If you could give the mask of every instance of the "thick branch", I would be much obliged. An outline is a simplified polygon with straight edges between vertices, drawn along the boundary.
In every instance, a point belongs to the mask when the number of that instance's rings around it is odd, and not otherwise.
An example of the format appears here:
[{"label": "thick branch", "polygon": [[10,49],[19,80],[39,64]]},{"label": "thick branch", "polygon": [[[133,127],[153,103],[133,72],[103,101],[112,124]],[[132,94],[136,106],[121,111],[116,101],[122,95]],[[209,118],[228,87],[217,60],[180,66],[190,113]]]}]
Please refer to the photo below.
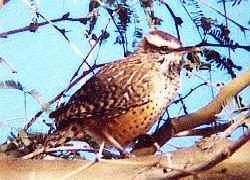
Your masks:
[{"label": "thick branch", "polygon": [[216,119],[216,115],[220,113],[223,107],[229,98],[234,96],[238,94],[238,93],[249,85],[250,85],[250,70],[249,70],[245,72],[245,73],[234,79],[222,88],[214,100],[213,100],[208,104],[207,105],[196,112],[192,113],[188,115],[182,116],[175,118],[171,119],[164,124],[158,131],[153,134],[153,138],[158,142],[160,146],[164,145],[174,134],[197,127],[205,123],[209,123],[215,120]]},{"label": "thick branch", "polygon": [[226,130],[232,123],[233,122],[228,122],[226,123],[217,125],[217,127],[216,128],[212,126],[198,129],[192,129],[178,133],[174,135],[174,137],[178,137],[191,136],[201,136],[206,137],[210,136],[219,132],[222,132]]},{"label": "thick branch", "polygon": [[[235,143],[222,138],[213,138],[202,143],[194,147],[185,149],[181,149],[171,154],[165,154],[117,160],[101,160],[101,162],[95,163],[92,161],[76,160],[72,161],[68,160],[28,160],[5,158],[0,159],[0,179],[9,179],[9,177],[16,179],[28,179],[32,178],[39,179],[62,179],[66,178],[71,179],[101,179],[154,179],[176,177],[180,175],[189,174],[201,177],[209,177],[212,179],[220,177],[236,177],[243,179],[250,176],[250,157],[248,153],[250,149],[250,144],[249,142],[240,148],[239,147],[249,139],[249,133],[247,139],[245,135],[240,140]],[[215,164],[212,164],[221,157],[223,158],[228,157],[228,159],[211,168]],[[201,172],[201,170],[212,168],[208,171]],[[212,142],[212,146],[208,145]],[[235,153],[233,152],[239,148]]]}]

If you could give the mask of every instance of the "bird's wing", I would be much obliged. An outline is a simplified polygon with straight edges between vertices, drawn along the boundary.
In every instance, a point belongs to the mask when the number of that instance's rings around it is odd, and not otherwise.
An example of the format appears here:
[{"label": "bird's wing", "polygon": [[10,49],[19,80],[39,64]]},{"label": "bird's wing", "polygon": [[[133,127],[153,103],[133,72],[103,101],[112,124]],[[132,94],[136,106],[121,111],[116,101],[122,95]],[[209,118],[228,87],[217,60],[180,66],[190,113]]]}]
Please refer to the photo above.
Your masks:
[{"label": "bird's wing", "polygon": [[[58,123],[66,119],[78,118],[93,117],[102,117],[104,118],[117,116],[121,114],[125,113],[132,107],[139,106],[144,104],[150,101],[149,90],[150,92],[150,86],[152,86],[152,78],[150,73],[146,73],[151,68],[152,70],[152,65],[146,64],[142,65],[140,60],[131,63],[120,61],[106,65],[95,75],[91,78],[76,92],[72,96],[67,104],[63,106],[58,108],[56,111],[51,113],[50,117],[55,119]],[[138,66],[141,68],[138,71]]]}]

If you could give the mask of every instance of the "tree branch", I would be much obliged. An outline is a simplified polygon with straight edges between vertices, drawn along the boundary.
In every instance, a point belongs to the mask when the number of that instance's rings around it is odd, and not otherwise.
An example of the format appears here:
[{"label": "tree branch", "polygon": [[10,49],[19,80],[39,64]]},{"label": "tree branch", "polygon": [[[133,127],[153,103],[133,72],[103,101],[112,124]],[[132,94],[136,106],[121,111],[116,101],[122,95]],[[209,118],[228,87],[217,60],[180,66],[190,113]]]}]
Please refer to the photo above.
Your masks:
[{"label": "tree branch", "polygon": [[158,142],[160,146],[164,145],[174,134],[197,127],[205,123],[209,123],[213,121],[217,118],[216,115],[220,113],[223,107],[227,101],[229,97],[232,97],[239,93],[239,92],[245,88],[250,85],[250,70],[249,70],[244,73],[238,77],[234,79],[222,88],[215,98],[214,100],[213,100],[208,104],[207,105],[196,112],[192,113],[188,115],[173,118],[168,121],[156,132],[152,135],[154,139],[154,140]]},{"label": "tree branch", "polygon": [[[40,23],[32,23],[29,25],[25,27],[9,31],[1,33],[0,34],[0,38],[6,38],[10,35],[15,34],[22,32],[29,31],[34,32],[40,27],[48,24],[51,22],[45,21],[44,21]],[[57,22],[67,21],[78,22],[85,24],[86,24],[88,20],[92,19],[91,18],[99,15],[99,11],[89,13],[87,16],[80,18],[70,18],[67,14],[62,16],[63,17],[51,20],[50,21],[54,23]]]},{"label": "tree branch", "polygon": [[[55,96],[55,98],[54,98],[47,103],[50,105],[51,105],[61,98],[64,94],[74,86],[83,78],[91,72],[97,68],[98,68],[104,65],[105,64],[101,64],[99,65],[95,65],[91,67],[92,68],[88,70],[83,72],[83,74],[70,83],[65,89]],[[41,110],[31,119],[30,120],[24,127],[24,130],[27,130],[35,121],[44,111],[43,109]]]},{"label": "tree branch", "polygon": [[174,137],[178,137],[191,136],[201,136],[206,137],[210,136],[219,132],[222,132],[228,128],[232,123],[231,121],[229,122],[217,125],[216,127],[208,127],[196,129],[191,129],[186,131],[180,132],[174,135]]},{"label": "tree branch", "polygon": [[[209,177],[212,179],[220,177],[230,177],[230,175],[241,179],[245,179],[250,176],[250,157],[248,153],[250,149],[250,143],[248,141],[250,137],[249,131],[237,141],[233,142],[223,138],[215,137],[210,138],[198,143],[198,145],[190,148],[180,149],[171,154],[164,154],[117,160],[102,160],[97,163],[92,162],[94,161],[82,160],[29,160],[6,158],[0,158],[0,179],[7,179],[11,177],[15,179],[20,177],[24,179],[36,178],[51,179],[61,179],[64,177],[68,177],[78,179],[96,179],[100,178],[107,179],[143,179],[147,178],[152,179],[161,179],[182,177],[189,175],[199,177]],[[228,160],[221,161],[226,158]],[[211,169],[208,171],[204,170]],[[242,146],[245,142],[246,144]]]}]

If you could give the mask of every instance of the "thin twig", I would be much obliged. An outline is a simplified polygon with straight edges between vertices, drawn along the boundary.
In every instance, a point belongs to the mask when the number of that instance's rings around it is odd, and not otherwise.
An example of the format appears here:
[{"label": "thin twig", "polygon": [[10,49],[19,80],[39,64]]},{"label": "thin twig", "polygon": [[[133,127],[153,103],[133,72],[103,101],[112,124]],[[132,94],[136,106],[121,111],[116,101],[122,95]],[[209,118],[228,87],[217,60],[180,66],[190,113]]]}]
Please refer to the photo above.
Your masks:
[{"label": "thin twig", "polygon": [[83,151],[95,153],[98,151],[94,149],[89,146],[58,146],[60,147],[56,147],[45,149],[44,153],[45,152],[49,152],[58,151]]},{"label": "thin twig", "polygon": [[164,4],[170,13],[170,14],[172,17],[175,23],[175,26],[177,34],[177,37],[180,41],[180,34],[178,26],[179,25],[177,21],[177,17],[175,16],[174,12],[165,0],[158,0],[159,2]]},{"label": "thin twig", "polygon": [[43,153],[45,148],[43,146],[42,148],[38,149],[31,153],[22,157],[22,159],[30,159],[34,157]]},{"label": "thin twig", "polygon": [[224,17],[230,21],[238,26],[242,31],[245,30],[250,30],[250,29],[247,28],[238,23],[234,20],[230,18],[225,15],[220,11],[214,7],[208,4],[206,1],[202,0],[197,0],[209,8],[215,11],[220,15]]},{"label": "thin twig", "polygon": [[[59,28],[57,25],[48,19],[38,12],[36,12],[37,16],[42,18],[47,21],[50,25],[52,25],[54,29],[55,29],[60,33],[61,33],[63,37],[67,40],[68,43],[71,47],[76,53],[78,55],[80,55],[80,57],[83,57],[84,55],[80,49],[81,48],[78,48],[76,44],[75,44],[66,36],[66,32],[69,32],[64,29]],[[91,67],[87,61],[84,61],[85,65],[86,64],[90,69]]]},{"label": "thin twig", "polygon": [[107,29],[108,26],[110,22],[110,18],[108,21],[109,22],[107,22],[105,27],[101,34],[95,42],[95,43],[91,48],[85,57],[82,62],[79,66],[77,70],[72,77],[70,81],[71,83],[72,81],[78,74],[82,66],[87,60],[91,53],[94,49],[98,43],[99,43]]},{"label": "thin twig", "polygon": [[[100,65],[95,65],[91,67],[92,68],[88,70],[83,72],[83,74],[73,81],[62,91],[58,94],[57,93],[56,97],[49,101],[48,104],[51,105],[61,98],[65,93],[66,92],[72,88],[74,86],[83,78],[95,69],[96,69],[105,65],[106,64],[98,64]],[[44,109],[40,110],[32,119],[28,120],[30,121],[24,126],[24,130],[27,130],[35,121],[44,111]]]},{"label": "thin twig", "polygon": [[116,12],[116,14],[119,9],[115,11],[115,10],[110,9],[107,5],[100,0],[95,0],[98,4],[99,2],[99,5],[105,9],[108,13],[116,27],[117,30],[120,35],[121,39],[122,37],[122,42],[124,57],[127,57],[127,49],[125,45],[125,44],[127,41],[124,37],[116,22],[114,17],[113,12]]},{"label": "thin twig", "polygon": [[179,1],[182,5],[182,6],[186,12],[188,16],[192,21],[194,24],[201,39],[203,39],[200,31],[198,26],[197,25],[194,21],[187,9],[182,0],[179,0]]},{"label": "thin twig", "polygon": [[0,65],[2,63],[4,65],[13,73],[17,73],[16,69],[14,68],[10,65],[1,57],[0,58]]},{"label": "thin twig", "polygon": [[188,114],[186,105],[185,104],[182,97],[181,98],[181,94],[179,94],[179,100],[182,106],[183,111],[186,116]]},{"label": "thin twig", "polygon": [[[75,22],[79,22],[81,23],[86,22],[91,19],[91,18],[99,15],[99,11],[95,11],[90,13],[86,16],[81,18],[72,18],[65,16],[63,16],[60,18],[55,19],[51,20],[50,21],[54,23],[58,22],[67,21]],[[8,31],[6,32],[0,33],[0,38],[6,38],[10,35],[15,34],[22,32],[31,31],[30,26],[27,26],[25,27],[13,30]],[[43,21],[45,22],[37,23],[36,22],[36,26],[39,27],[46,25],[50,24],[49,23],[48,21]]]},{"label": "thin twig", "polygon": [[[248,45],[240,45],[236,43],[237,44],[222,44],[206,43],[201,43],[193,46],[189,46],[183,47],[183,50],[186,49],[185,51],[189,51],[195,48],[196,47],[229,47],[233,49],[243,49],[247,51],[250,51],[250,46]],[[180,49],[182,49],[181,47]]]},{"label": "thin twig", "polygon": [[189,92],[186,94],[184,95],[186,96],[181,97],[178,99],[172,102],[171,104],[176,104],[180,101],[181,101],[185,99],[193,92],[199,88],[203,86],[207,85],[207,83],[202,83],[204,84],[201,84],[195,87],[196,88],[191,88]]}]

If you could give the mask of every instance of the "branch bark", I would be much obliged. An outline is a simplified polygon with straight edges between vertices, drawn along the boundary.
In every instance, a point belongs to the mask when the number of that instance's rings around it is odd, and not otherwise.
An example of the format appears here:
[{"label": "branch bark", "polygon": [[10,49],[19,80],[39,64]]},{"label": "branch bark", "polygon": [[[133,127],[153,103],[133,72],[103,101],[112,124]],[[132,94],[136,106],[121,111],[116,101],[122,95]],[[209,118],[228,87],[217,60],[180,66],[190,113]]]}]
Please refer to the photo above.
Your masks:
[{"label": "branch bark", "polygon": [[[182,149],[176,151],[172,154],[165,154],[132,158],[119,160],[103,160],[100,162],[94,163],[93,161],[81,160],[52,160],[28,160],[5,158],[0,158],[0,179],[9,179],[10,177],[16,179],[27,179],[31,178],[40,179],[85,179],[144,179],[148,178],[157,179],[163,179],[176,177],[191,176],[214,179],[225,179],[229,177],[234,178],[247,179],[250,175],[250,157],[248,153],[250,150],[250,142],[247,142],[250,136],[249,131],[239,141],[233,142],[217,136],[213,136],[200,142],[195,146],[190,148]],[[228,159],[214,166],[217,162],[228,157]],[[243,146],[240,146],[245,143],[247,143]]]},{"label": "branch bark", "polygon": [[200,109],[196,112],[186,115],[174,118],[173,118],[168,121],[157,131],[152,135],[154,140],[161,146],[165,144],[171,137],[180,132],[195,128],[205,123],[209,123],[215,120],[216,119],[216,115],[220,113],[223,107],[229,98],[230,97],[232,97],[236,95],[245,88],[250,85],[250,70],[248,70],[238,77],[234,79],[222,88],[215,98],[214,100],[213,100],[208,104],[204,107]]}]

